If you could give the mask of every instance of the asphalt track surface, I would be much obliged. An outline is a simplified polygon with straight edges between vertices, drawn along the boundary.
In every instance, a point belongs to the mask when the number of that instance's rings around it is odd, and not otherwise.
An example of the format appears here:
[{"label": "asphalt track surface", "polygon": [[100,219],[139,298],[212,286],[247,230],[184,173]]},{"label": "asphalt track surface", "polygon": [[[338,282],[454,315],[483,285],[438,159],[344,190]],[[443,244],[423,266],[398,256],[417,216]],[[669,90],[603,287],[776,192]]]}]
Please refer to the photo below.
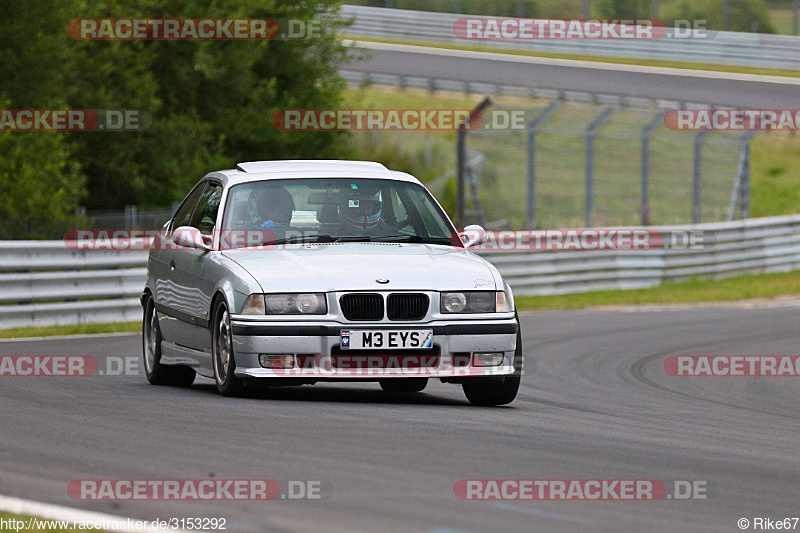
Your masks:
[{"label": "asphalt track surface", "polygon": [[378,73],[436,78],[577,91],[593,92],[753,109],[795,109],[800,101],[800,79],[682,70],[632,66],[485,53],[363,42],[359,46],[369,49],[355,55],[361,59],[352,61],[345,67],[349,70]]},{"label": "asphalt track surface", "polygon": [[[800,303],[777,308],[701,309],[643,312],[582,311],[521,314],[527,370],[518,399],[507,407],[478,408],[468,405],[459,386],[433,383],[422,393],[408,395],[383,393],[376,384],[324,384],[294,388],[272,388],[248,398],[232,399],[218,396],[210,380],[199,379],[189,390],[149,386],[142,375],[83,377],[0,378],[0,494],[145,519],[180,517],[226,517],[230,531],[639,531],[738,531],[738,518],[768,517],[775,519],[800,515],[800,380],[789,377],[694,378],[666,376],[662,361],[671,354],[797,355]],[[331,497],[316,501],[82,502],[70,500],[65,487],[73,479],[211,479],[323,480],[333,488]],[[716,492],[707,500],[630,502],[604,501],[467,502],[454,498],[453,486],[460,478],[707,480]],[[0,355],[92,355],[104,366],[105,357],[140,357],[139,335],[0,343]]]}]

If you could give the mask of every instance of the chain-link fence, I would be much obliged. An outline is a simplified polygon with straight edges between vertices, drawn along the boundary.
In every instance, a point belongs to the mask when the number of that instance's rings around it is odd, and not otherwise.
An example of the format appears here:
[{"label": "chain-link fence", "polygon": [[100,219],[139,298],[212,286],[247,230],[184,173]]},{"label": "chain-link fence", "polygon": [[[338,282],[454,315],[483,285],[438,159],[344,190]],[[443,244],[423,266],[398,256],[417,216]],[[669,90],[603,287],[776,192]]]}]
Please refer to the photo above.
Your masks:
[{"label": "chain-link fence", "polygon": [[[465,223],[482,223],[490,227],[537,228],[714,222],[747,216],[749,187],[749,136],[718,132],[708,133],[670,130],[664,126],[663,111],[571,102],[555,101],[525,109],[527,126],[523,129],[506,130],[479,128],[466,134],[468,168],[465,174]],[[490,124],[492,112],[508,114],[511,110],[496,106],[483,114]]]},{"label": "chain-link fence", "polygon": [[171,208],[144,209],[133,206],[127,206],[121,211],[83,211],[82,214],[86,214],[91,222],[91,229],[117,230],[118,229],[142,229],[151,230],[160,228],[169,220],[179,204],[180,203],[174,203]]}]

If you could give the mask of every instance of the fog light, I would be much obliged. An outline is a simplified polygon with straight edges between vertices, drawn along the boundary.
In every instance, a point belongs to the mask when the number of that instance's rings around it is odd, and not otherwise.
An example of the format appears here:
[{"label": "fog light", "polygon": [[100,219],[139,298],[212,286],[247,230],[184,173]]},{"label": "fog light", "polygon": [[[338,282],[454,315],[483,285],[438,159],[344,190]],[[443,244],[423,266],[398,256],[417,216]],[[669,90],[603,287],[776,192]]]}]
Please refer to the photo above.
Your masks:
[{"label": "fog light", "polygon": [[295,356],[283,354],[278,355],[274,354],[259,354],[259,363],[264,368],[279,369],[295,368]]},{"label": "fog light", "polygon": [[483,353],[474,353],[472,357],[472,365],[476,367],[497,366],[501,365],[504,360],[504,354],[501,352],[487,352]]}]

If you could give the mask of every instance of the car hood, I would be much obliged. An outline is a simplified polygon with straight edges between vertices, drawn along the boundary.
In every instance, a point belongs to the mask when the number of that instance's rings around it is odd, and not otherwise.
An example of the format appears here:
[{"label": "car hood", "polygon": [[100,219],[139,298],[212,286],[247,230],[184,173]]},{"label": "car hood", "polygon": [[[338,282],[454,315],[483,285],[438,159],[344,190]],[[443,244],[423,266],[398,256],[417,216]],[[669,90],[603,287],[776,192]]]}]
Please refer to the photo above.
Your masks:
[{"label": "car hood", "polygon": [[[500,275],[487,261],[465,250],[447,246],[400,243],[333,243],[329,244],[310,244],[278,246],[267,250],[245,249],[222,251],[223,255],[242,265],[259,283],[265,292],[322,292],[355,290],[496,290]],[[390,280],[385,284],[377,283],[378,278]]]}]

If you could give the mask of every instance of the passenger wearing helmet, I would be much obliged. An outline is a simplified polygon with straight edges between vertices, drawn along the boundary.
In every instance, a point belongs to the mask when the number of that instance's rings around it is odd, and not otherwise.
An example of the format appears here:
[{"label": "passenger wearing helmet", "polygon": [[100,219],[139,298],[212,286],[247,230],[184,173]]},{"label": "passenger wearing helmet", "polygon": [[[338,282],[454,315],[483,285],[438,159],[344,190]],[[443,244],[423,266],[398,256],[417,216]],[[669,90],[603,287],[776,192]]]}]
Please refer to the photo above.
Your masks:
[{"label": "passenger wearing helmet", "polygon": [[341,224],[340,231],[344,233],[357,235],[364,234],[375,234],[380,233],[387,227],[382,218],[382,202],[377,192],[372,194],[366,191],[354,190],[339,203],[338,211]]},{"label": "passenger wearing helmet", "polygon": [[290,193],[283,187],[276,188],[261,188],[255,189],[249,194],[248,211],[252,225],[257,229],[270,229],[278,227],[288,227],[291,221],[294,208],[294,202]]}]

